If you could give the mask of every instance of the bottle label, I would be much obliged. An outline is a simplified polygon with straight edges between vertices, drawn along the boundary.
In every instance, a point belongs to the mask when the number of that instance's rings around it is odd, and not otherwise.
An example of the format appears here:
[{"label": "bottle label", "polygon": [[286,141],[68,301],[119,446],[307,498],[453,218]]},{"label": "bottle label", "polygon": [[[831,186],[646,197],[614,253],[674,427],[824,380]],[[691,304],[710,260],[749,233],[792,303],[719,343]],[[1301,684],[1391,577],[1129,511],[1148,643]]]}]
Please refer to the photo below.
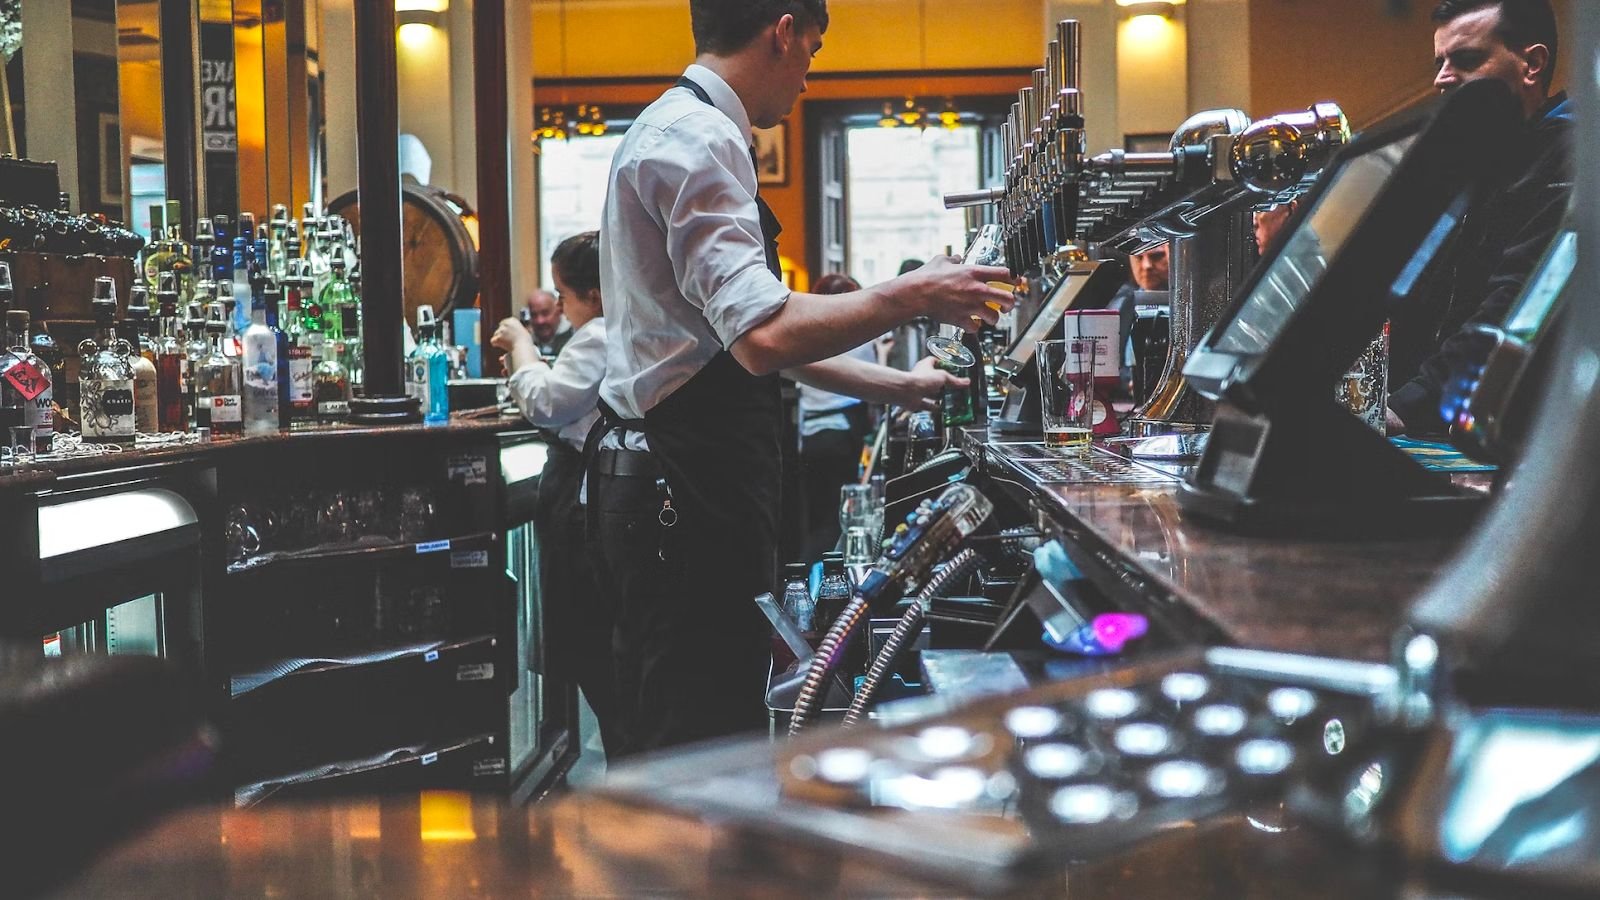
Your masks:
[{"label": "bottle label", "polygon": [[4,380],[20,393],[27,400],[32,401],[42,393],[49,390],[51,385],[48,377],[30,362],[25,359],[13,357],[15,361],[4,370]]},{"label": "bottle label", "polygon": [[84,379],[81,385],[80,392],[82,431],[86,437],[132,437],[135,433],[134,410],[134,383],[132,379]]},{"label": "bottle label", "polygon": [[408,368],[407,390],[409,395],[415,397],[419,402],[423,411],[427,411],[429,404],[429,389],[427,365],[427,361],[419,356],[410,361]]},{"label": "bottle label", "polygon": [[53,436],[54,407],[53,402],[53,391],[48,388],[33,398],[29,406],[25,407],[26,421],[34,426],[34,432],[37,439],[46,440]]},{"label": "bottle label", "polygon": [[310,409],[313,398],[313,372],[314,362],[311,355],[311,347],[297,345],[287,348],[289,381],[289,399],[295,408]]},{"label": "bottle label", "polygon": [[236,424],[242,422],[242,404],[241,395],[210,395],[201,397],[201,402],[208,407],[211,424]]}]

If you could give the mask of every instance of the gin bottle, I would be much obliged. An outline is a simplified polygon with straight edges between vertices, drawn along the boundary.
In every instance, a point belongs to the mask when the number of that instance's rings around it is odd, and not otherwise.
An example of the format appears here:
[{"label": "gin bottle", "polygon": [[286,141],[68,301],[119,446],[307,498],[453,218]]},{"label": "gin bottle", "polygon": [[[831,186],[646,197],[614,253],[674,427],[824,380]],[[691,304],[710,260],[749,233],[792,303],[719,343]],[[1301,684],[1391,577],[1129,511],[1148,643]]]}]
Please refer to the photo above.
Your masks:
[{"label": "gin bottle", "polygon": [[79,406],[82,440],[87,443],[133,444],[136,432],[134,374],[130,359],[134,354],[128,342],[118,337],[115,332],[116,300],[115,282],[109,277],[101,276],[96,279],[93,299],[91,304],[97,327],[96,337],[82,341],[78,349],[81,362],[80,375]]},{"label": "gin bottle", "polygon": [[34,453],[51,453],[53,438],[53,406],[52,373],[50,367],[31,350],[29,337],[30,315],[27,310],[9,310],[5,316],[9,338],[7,355],[0,362],[0,394],[4,395],[3,406],[21,406],[21,424],[32,427]]},{"label": "gin bottle", "polygon": [[347,372],[339,359],[337,347],[332,341],[323,343],[320,348],[321,359],[313,370],[314,394],[317,420],[321,423],[330,424],[344,421],[349,415],[350,384]]},{"label": "gin bottle", "polygon": [[418,308],[418,344],[410,357],[407,372],[408,392],[417,398],[424,415],[424,425],[437,426],[447,424],[449,420],[448,391],[447,387],[449,370],[448,356],[438,340],[437,327],[431,306],[424,305]]}]

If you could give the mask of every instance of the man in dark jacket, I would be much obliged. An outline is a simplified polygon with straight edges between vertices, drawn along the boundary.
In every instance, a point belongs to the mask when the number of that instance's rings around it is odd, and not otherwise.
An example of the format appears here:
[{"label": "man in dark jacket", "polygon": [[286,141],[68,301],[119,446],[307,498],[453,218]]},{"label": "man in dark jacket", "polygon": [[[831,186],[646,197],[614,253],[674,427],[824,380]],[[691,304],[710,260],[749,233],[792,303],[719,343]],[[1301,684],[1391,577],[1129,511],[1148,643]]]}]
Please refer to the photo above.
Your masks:
[{"label": "man in dark jacket", "polygon": [[1528,277],[1556,233],[1566,209],[1572,185],[1572,113],[1565,94],[1550,95],[1558,46],[1556,24],[1549,0],[1442,0],[1435,10],[1436,87],[1445,92],[1469,81],[1491,78],[1505,82],[1522,102],[1528,125],[1510,164],[1489,183],[1482,185],[1422,303],[1397,313],[1393,320],[1391,362],[1390,431],[1419,435],[1441,434],[1448,429],[1439,409],[1442,389],[1453,373],[1471,366],[1475,344],[1463,329],[1476,324],[1501,325]]}]

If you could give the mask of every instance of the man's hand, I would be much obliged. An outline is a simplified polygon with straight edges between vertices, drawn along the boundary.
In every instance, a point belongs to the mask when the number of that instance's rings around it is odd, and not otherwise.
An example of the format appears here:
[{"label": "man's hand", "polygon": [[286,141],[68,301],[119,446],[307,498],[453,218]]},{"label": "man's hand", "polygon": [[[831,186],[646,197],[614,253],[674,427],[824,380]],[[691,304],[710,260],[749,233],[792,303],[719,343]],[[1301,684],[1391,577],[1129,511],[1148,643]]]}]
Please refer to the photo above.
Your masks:
[{"label": "man's hand", "polygon": [[1385,408],[1386,424],[1386,434],[1389,436],[1404,435],[1406,431],[1406,424],[1396,414],[1392,409]]},{"label": "man's hand", "polygon": [[919,269],[905,276],[907,286],[919,300],[922,314],[941,323],[958,326],[969,332],[976,331],[982,321],[994,325],[1002,312],[1011,310],[1016,300],[1011,291],[994,286],[990,283],[1010,284],[1012,277],[1008,269],[997,267],[964,265],[956,258],[939,256],[932,259]]},{"label": "man's hand", "polygon": [[937,368],[934,360],[929,357],[919,361],[910,372],[905,373],[900,390],[901,396],[896,399],[895,404],[913,410],[937,410],[939,398],[945,390],[966,390],[970,384],[969,380]]}]

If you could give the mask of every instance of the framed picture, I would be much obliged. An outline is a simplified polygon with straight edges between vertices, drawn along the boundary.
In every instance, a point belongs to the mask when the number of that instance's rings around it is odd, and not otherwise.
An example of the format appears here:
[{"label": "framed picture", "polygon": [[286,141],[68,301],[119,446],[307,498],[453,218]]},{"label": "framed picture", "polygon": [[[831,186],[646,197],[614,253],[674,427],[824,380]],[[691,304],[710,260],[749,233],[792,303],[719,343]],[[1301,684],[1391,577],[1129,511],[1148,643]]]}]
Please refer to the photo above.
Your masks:
[{"label": "framed picture", "polygon": [[124,183],[120,118],[116,112],[101,112],[98,117],[98,127],[100,143],[100,201],[103,206],[120,208],[123,203]]},{"label": "framed picture", "polygon": [[1137,133],[1133,134],[1125,134],[1123,149],[1131,153],[1163,152],[1169,149],[1171,138],[1171,133]]},{"label": "framed picture", "polygon": [[786,122],[769,129],[753,129],[753,136],[758,184],[780,186],[788,185],[789,179],[787,126]]}]

